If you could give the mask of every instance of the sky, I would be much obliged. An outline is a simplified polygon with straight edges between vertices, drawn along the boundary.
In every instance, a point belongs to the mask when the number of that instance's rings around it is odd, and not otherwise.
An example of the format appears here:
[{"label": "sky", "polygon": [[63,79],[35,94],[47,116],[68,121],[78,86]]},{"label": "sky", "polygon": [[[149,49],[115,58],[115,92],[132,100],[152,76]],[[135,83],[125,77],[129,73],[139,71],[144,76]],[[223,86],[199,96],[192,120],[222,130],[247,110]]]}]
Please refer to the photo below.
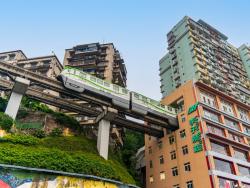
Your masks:
[{"label": "sky", "polygon": [[185,16],[189,16],[195,20],[202,19],[229,37],[228,41],[237,47],[244,43],[250,43],[250,1],[246,0],[207,0],[207,1],[195,0],[91,0],[1,0],[0,5],[1,9],[0,14],[0,52],[15,50],[19,49],[23,51],[27,57],[32,57],[50,55],[54,52],[62,63],[65,50],[79,44],[91,43],[95,42],[106,43],[112,42],[120,52],[125,62],[127,69],[128,89],[138,92],[155,99],[160,100],[161,96],[160,90],[159,61],[162,56],[167,53],[167,43],[166,34],[170,31],[173,26]]}]

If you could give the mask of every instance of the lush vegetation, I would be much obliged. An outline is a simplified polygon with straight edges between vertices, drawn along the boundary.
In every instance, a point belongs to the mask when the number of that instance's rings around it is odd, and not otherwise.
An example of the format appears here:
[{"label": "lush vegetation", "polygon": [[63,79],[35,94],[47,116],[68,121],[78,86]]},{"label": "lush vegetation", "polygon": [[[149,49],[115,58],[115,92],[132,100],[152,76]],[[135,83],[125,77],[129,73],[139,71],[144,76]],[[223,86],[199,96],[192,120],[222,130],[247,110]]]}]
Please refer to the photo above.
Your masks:
[{"label": "lush vegetation", "polygon": [[2,112],[0,112],[0,127],[4,130],[8,132],[9,132],[14,122],[12,118],[11,117],[7,115]]},{"label": "lush vegetation", "polygon": [[16,135],[8,136],[0,140],[1,141],[0,146],[0,163],[10,164],[17,165],[55,170],[70,172],[89,174],[100,176],[106,178],[115,179],[126,183],[130,183],[135,184],[134,180],[124,167],[118,162],[114,160],[105,160],[99,156],[98,156],[94,142],[85,138],[79,137],[47,137],[43,139],[38,139],[34,137],[30,136]]},{"label": "lush vegetation", "polygon": [[[48,135],[41,129],[41,125],[37,122],[21,123],[17,121],[15,123],[17,129],[25,129],[29,128],[34,129],[31,134],[34,135],[10,135],[0,139],[0,163],[4,163],[39,168],[43,168],[71,172],[91,174],[107,178],[114,179],[127,183],[135,183],[132,176],[136,178],[135,167],[135,155],[138,149],[144,145],[144,138],[143,134],[137,133],[127,130],[125,135],[123,148],[119,150],[112,148],[110,148],[109,156],[110,160],[106,161],[98,155],[96,148],[96,141],[82,137],[62,137],[62,129],[56,128]],[[40,102],[24,97],[22,101],[21,109],[19,110],[17,118],[20,119],[27,117],[30,111],[38,111],[47,113],[54,117],[57,123],[63,126],[68,127],[74,130],[83,131],[78,122],[73,118],[59,112],[55,112]],[[1,128],[9,132],[13,124],[13,120],[2,112],[6,109],[7,101],[8,100],[0,98],[0,124]]]},{"label": "lush vegetation", "polygon": [[136,178],[135,166],[136,164],[135,154],[136,154],[138,149],[144,146],[144,135],[140,133],[128,130],[127,130],[125,135],[123,148],[121,150],[122,160],[128,169],[129,173],[134,177]]}]

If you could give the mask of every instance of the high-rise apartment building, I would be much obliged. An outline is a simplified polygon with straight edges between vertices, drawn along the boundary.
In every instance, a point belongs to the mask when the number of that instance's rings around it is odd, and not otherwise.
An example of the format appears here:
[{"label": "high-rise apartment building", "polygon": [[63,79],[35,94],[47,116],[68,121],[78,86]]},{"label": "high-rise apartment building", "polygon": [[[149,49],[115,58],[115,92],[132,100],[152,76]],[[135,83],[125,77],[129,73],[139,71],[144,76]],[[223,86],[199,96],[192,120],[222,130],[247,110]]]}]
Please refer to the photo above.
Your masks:
[{"label": "high-rise apartment building", "polygon": [[[126,77],[127,73],[125,64],[118,50],[114,47],[113,43],[99,44],[101,43],[91,43],[89,44],[78,45],[65,51],[64,62],[63,61],[64,66],[69,66],[74,67],[94,75],[109,82],[117,84],[123,87],[126,87],[126,82],[127,78]],[[111,138],[110,140],[111,144],[114,143],[117,145],[123,145],[123,140],[122,138],[124,134],[123,129],[116,127],[114,124],[111,133]],[[81,115],[76,117],[83,123],[88,122],[86,123],[92,122],[92,119]]]},{"label": "high-rise apartment building", "polygon": [[167,35],[168,41],[168,52],[160,61],[161,90],[163,95],[162,103],[168,105],[178,108],[178,115],[179,129],[172,132],[165,131],[163,138],[155,138],[145,135],[146,186],[148,188],[237,188],[250,188],[250,88],[248,75],[249,71],[250,52],[248,45],[243,45],[238,49],[227,42],[227,37],[211,26],[201,20],[197,22],[188,17],[184,17]]},{"label": "high-rise apartment building", "polygon": [[248,46],[244,44],[238,48],[239,53],[242,60],[245,66],[248,76],[249,80],[250,78],[250,46]]},{"label": "high-rise apartment building", "polygon": [[127,74],[125,65],[124,61],[121,57],[119,51],[114,47],[113,43],[102,44],[98,43],[93,43],[89,44],[78,45],[70,49],[66,49],[64,60],[64,66],[72,66],[87,72],[107,81],[117,84],[123,87],[126,87],[126,74]]},{"label": "high-rise apartment building", "polygon": [[249,56],[244,56],[247,50],[249,54],[249,48],[245,46],[238,49],[229,43],[226,36],[208,24],[201,20],[197,21],[197,22],[186,16],[176,25],[173,28],[167,35],[168,45],[168,52],[160,61],[161,90],[163,97],[169,94],[187,81],[190,80],[200,81],[214,88],[238,99],[247,104],[250,104],[250,82],[246,70],[250,73],[249,62]]},{"label": "high-rise apartment building", "polygon": [[165,132],[164,137],[159,139],[145,135],[146,183],[148,188],[234,188],[239,187],[250,188],[250,106],[230,96],[199,81],[197,83],[190,80],[167,96],[162,101],[163,104],[175,106],[182,103],[181,109],[178,115],[179,129],[173,132]]},{"label": "high-rise apartment building", "polygon": [[0,53],[0,61],[4,61],[12,64],[39,74],[45,75],[45,76],[56,79],[57,76],[59,75],[63,68],[62,65],[58,59],[55,55],[37,57],[33,58],[27,58],[25,54],[20,50],[15,50],[17,51],[4,52]]}]

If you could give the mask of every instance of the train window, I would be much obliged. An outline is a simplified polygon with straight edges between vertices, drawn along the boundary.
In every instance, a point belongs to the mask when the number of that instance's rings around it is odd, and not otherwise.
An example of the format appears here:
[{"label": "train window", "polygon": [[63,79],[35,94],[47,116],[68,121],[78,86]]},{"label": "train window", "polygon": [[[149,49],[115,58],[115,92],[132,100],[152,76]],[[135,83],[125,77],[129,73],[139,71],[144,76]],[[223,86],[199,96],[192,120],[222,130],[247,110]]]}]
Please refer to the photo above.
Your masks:
[{"label": "train window", "polygon": [[138,99],[139,99],[139,95],[135,93],[134,92],[134,97]]},{"label": "train window", "polygon": [[119,90],[119,86],[115,85],[113,85],[113,89],[118,92]]},{"label": "train window", "polygon": [[104,86],[109,87],[110,87],[110,84],[106,82],[104,82]]},{"label": "train window", "polygon": [[142,95],[142,100],[143,102],[147,102],[147,98],[143,96]]},{"label": "train window", "polygon": [[96,78],[91,76],[90,79],[92,81],[96,82]]},{"label": "train window", "polygon": [[80,77],[85,78],[86,78],[86,74],[85,73],[81,73],[80,76]]},{"label": "train window", "polygon": [[127,94],[128,92],[128,90],[126,89],[122,89],[122,93]]},{"label": "train window", "polygon": [[103,81],[99,79],[97,79],[97,83],[102,84],[103,86]]}]

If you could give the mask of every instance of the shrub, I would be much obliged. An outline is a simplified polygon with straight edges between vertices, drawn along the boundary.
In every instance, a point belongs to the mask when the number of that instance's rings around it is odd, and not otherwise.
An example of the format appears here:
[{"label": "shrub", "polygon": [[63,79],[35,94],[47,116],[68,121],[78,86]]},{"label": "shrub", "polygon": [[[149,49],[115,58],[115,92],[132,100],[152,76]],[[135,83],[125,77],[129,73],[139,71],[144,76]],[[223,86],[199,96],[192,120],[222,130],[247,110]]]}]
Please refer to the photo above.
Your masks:
[{"label": "shrub", "polygon": [[51,136],[55,137],[62,136],[63,132],[63,130],[59,128],[54,128],[50,134],[50,136]]},{"label": "shrub", "polygon": [[56,112],[54,112],[53,115],[55,118],[57,123],[58,123],[67,127],[71,128],[75,130],[79,128],[80,127],[79,122],[75,119],[62,113]]},{"label": "shrub", "polygon": [[15,144],[19,144],[29,146],[38,144],[39,142],[38,138],[32,137],[34,136],[24,135],[10,135],[3,137],[3,140],[1,141],[9,142]]},{"label": "shrub", "polygon": [[27,117],[28,113],[29,114],[27,110],[23,109],[21,109],[18,111],[17,118],[17,119],[21,119]]},{"label": "shrub", "polygon": [[1,98],[0,96],[0,112],[5,112],[6,106],[7,108],[7,103],[8,103],[7,99]]},{"label": "shrub", "polygon": [[11,117],[6,114],[2,112],[0,112],[0,125],[2,129],[8,132],[9,132],[12,126],[14,121],[13,120]]},{"label": "shrub", "polygon": [[33,136],[37,137],[38,138],[42,138],[46,137],[46,135],[45,131],[40,129],[41,130],[36,130],[33,132]]}]

